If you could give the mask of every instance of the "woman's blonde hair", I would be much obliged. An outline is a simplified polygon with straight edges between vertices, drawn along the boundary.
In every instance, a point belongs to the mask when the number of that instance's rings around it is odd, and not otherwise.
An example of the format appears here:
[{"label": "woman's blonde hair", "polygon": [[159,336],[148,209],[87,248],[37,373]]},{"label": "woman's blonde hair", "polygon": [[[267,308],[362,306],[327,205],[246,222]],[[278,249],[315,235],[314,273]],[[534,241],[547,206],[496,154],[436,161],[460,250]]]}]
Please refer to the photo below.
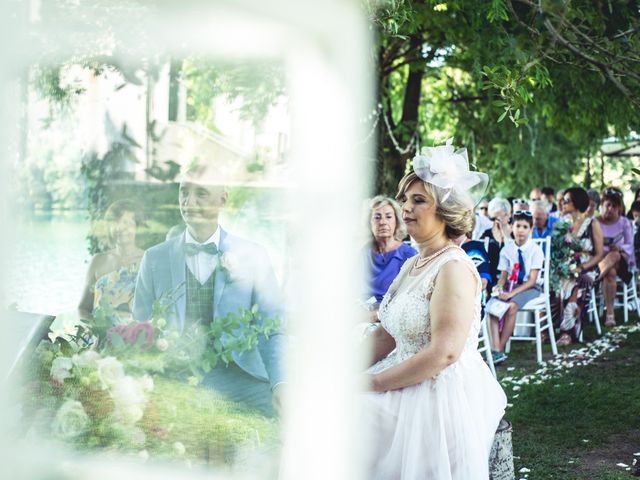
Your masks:
[{"label": "woman's blonde hair", "polygon": [[454,239],[473,231],[474,211],[469,206],[451,199],[447,200],[446,207],[444,207],[441,199],[446,194],[446,190],[436,187],[429,183],[425,182],[421,179],[412,171],[404,176],[399,183],[398,193],[395,198],[400,201],[408,189],[414,182],[418,181],[422,183],[427,194],[434,202],[436,207],[436,215],[445,225],[445,235],[450,239]]},{"label": "woman's blonde hair", "polygon": [[381,195],[377,195],[370,200],[369,207],[369,212],[368,225],[370,228],[371,217],[375,209],[388,205],[393,208],[396,222],[396,225],[394,233],[394,238],[399,241],[402,241],[407,235],[406,225],[402,219],[401,207],[394,199]]}]

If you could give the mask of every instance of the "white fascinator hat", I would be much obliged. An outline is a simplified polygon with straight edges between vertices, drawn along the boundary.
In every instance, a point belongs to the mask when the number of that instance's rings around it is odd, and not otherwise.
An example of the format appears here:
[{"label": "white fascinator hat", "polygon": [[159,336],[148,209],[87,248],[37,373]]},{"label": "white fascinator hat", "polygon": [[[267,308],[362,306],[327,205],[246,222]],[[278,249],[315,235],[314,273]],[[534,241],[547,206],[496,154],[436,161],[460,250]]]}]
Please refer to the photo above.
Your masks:
[{"label": "white fascinator hat", "polygon": [[436,201],[444,207],[455,204],[460,204],[472,210],[478,204],[484,195],[489,184],[489,176],[484,173],[469,170],[468,154],[466,148],[455,149],[452,143],[453,139],[449,139],[444,145],[433,147],[424,147],[419,155],[413,157],[413,169],[415,173],[421,180],[434,186],[436,195]]}]

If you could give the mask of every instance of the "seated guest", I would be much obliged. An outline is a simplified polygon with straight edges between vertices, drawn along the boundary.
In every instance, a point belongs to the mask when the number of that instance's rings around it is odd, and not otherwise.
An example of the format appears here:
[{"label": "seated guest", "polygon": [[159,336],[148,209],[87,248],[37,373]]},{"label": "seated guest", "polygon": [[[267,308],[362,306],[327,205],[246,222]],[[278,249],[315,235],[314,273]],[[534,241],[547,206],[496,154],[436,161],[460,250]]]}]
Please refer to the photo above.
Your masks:
[{"label": "seated guest", "polygon": [[630,211],[632,224],[634,232],[634,251],[636,262],[640,257],[640,201],[634,201],[631,206]]},{"label": "seated guest", "polygon": [[553,226],[557,220],[557,219],[549,217],[548,210],[550,208],[544,201],[533,201],[531,210],[533,218],[533,222],[532,239],[545,238],[551,235],[553,230]]},{"label": "seated guest", "polygon": [[521,198],[517,198],[512,200],[512,211],[515,216],[515,212],[522,211],[528,211],[530,210],[528,201],[525,199]]},{"label": "seated guest", "polygon": [[407,230],[403,221],[400,207],[395,200],[382,196],[375,196],[370,203],[370,228],[372,237],[364,252],[367,258],[370,271],[368,297],[372,296],[376,297],[377,304],[381,302],[384,295],[407,259],[418,254],[414,248],[404,243],[403,239],[407,236]]},{"label": "seated guest", "polygon": [[589,217],[594,217],[599,208],[600,204],[600,196],[598,191],[592,189],[587,191],[589,198],[589,206],[585,214]]},{"label": "seated guest", "polygon": [[488,209],[489,216],[493,221],[493,225],[482,234],[479,239],[490,238],[488,250],[489,261],[492,278],[497,278],[500,252],[505,243],[511,241],[511,227],[510,223],[511,209],[511,204],[506,199],[500,198],[494,198],[489,202]]},{"label": "seated guest", "polygon": [[581,246],[581,250],[576,253],[576,258],[567,258],[562,260],[570,264],[575,261],[577,265],[570,278],[561,278],[561,297],[565,303],[560,327],[561,335],[557,341],[558,346],[567,345],[579,339],[582,328],[582,321],[586,313],[590,300],[591,289],[597,276],[597,265],[603,257],[603,235],[599,223],[586,215],[590,200],[586,191],[578,186],[565,190],[563,201],[563,214],[571,219],[572,225],[568,234],[570,240],[578,242]]},{"label": "seated guest", "polygon": [[542,194],[541,199],[550,205],[550,213],[556,212],[558,209],[557,205],[554,203],[555,197],[555,192],[553,188],[548,186],[546,186],[541,189]]},{"label": "seated guest", "polygon": [[633,236],[631,222],[621,214],[624,209],[622,192],[618,188],[610,187],[605,190],[602,196],[602,205],[601,214],[598,218],[604,237],[604,259],[599,263],[600,276],[602,280],[606,311],[605,327],[615,326],[614,307],[614,302],[616,290],[616,279],[617,275],[627,284],[631,279],[631,273],[630,268],[635,266],[635,258],[633,248]]},{"label": "seated guest", "polygon": [[540,188],[536,187],[531,190],[529,198],[530,202],[533,202],[542,200],[542,191]]},{"label": "seated guest", "polygon": [[564,194],[564,190],[559,190],[556,195],[557,205],[556,210],[551,209],[549,216],[552,218],[559,219],[562,215],[562,203]]},{"label": "seated guest", "polygon": [[488,201],[484,199],[482,200],[481,200],[476,209],[476,211],[479,215],[483,217],[488,218]]},{"label": "seated guest", "polygon": [[488,289],[492,282],[492,277],[490,271],[488,255],[484,247],[484,242],[478,240],[474,240],[470,238],[469,234],[465,234],[453,240],[453,243],[461,247],[472,260],[480,277],[482,286],[482,303],[486,303]]},{"label": "seated guest", "polygon": [[141,222],[134,204],[127,200],[119,200],[112,203],[107,209],[104,216],[104,221],[107,231],[107,242],[111,248],[105,252],[95,254],[91,260],[86,277],[83,292],[78,308],[78,312],[81,319],[91,319],[94,312],[101,304],[113,310],[112,319],[114,324],[130,322],[136,278],[143,251],[136,244],[136,237],[137,229]]},{"label": "seated guest", "polygon": [[[514,242],[507,243],[500,253],[500,259],[499,266],[500,276],[492,294],[502,300],[509,303],[509,307],[502,320],[490,314],[491,339],[494,362],[498,363],[506,359],[504,352],[505,345],[513,333],[517,311],[530,301],[538,297],[541,292],[541,280],[538,275],[544,261],[544,255],[540,247],[531,240],[531,231],[533,222],[531,213],[527,211],[520,211],[514,215],[513,222]],[[514,267],[517,263],[517,278],[514,285],[507,284],[509,276],[514,275]]]},{"label": "seated guest", "polygon": [[493,224],[492,220],[487,216],[482,215],[476,212],[474,218],[474,228],[470,237],[475,240],[480,238],[486,230],[491,228]]}]

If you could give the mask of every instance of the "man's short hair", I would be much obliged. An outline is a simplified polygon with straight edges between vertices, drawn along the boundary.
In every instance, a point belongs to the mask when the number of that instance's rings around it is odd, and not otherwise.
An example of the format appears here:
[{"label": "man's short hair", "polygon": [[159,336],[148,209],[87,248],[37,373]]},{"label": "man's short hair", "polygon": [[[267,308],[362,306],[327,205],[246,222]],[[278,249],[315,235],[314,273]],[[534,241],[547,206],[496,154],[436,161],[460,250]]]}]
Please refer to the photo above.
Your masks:
[{"label": "man's short hair", "polygon": [[544,187],[542,187],[541,191],[543,195],[547,196],[556,194],[555,193],[555,191],[552,187],[546,186]]}]

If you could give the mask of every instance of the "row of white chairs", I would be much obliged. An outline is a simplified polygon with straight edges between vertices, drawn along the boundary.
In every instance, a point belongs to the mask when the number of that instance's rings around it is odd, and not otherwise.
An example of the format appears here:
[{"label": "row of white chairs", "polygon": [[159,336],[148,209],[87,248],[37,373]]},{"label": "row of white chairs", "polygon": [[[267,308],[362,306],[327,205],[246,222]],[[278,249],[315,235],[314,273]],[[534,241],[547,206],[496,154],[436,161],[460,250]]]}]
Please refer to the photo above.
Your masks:
[{"label": "row of white chairs", "polygon": [[[542,348],[542,332],[547,331],[552,353],[555,357],[558,353],[552,319],[550,301],[550,253],[551,249],[550,238],[532,240],[543,249],[544,255],[543,266],[539,274],[543,283],[543,291],[539,297],[530,301],[519,311],[526,315],[519,314],[516,318],[514,334],[507,343],[505,350],[509,354],[511,346],[511,341],[536,341],[536,358],[538,363],[543,363]],[[634,270],[631,282],[627,284],[618,279],[619,288],[617,290],[614,308],[622,307],[624,312],[624,323],[628,322],[628,310],[635,310],[640,320],[640,304],[637,293],[636,272]],[[590,301],[587,313],[588,319],[594,324],[598,336],[602,334],[600,319],[603,313],[604,301],[600,292],[600,302],[596,300],[597,296],[596,289],[592,288]],[[496,374],[492,356],[490,338],[486,317],[481,320],[480,334],[478,351],[485,354],[486,361],[495,377]],[[583,332],[580,332],[580,340],[583,341]],[[533,330],[532,334],[526,332]]]}]

